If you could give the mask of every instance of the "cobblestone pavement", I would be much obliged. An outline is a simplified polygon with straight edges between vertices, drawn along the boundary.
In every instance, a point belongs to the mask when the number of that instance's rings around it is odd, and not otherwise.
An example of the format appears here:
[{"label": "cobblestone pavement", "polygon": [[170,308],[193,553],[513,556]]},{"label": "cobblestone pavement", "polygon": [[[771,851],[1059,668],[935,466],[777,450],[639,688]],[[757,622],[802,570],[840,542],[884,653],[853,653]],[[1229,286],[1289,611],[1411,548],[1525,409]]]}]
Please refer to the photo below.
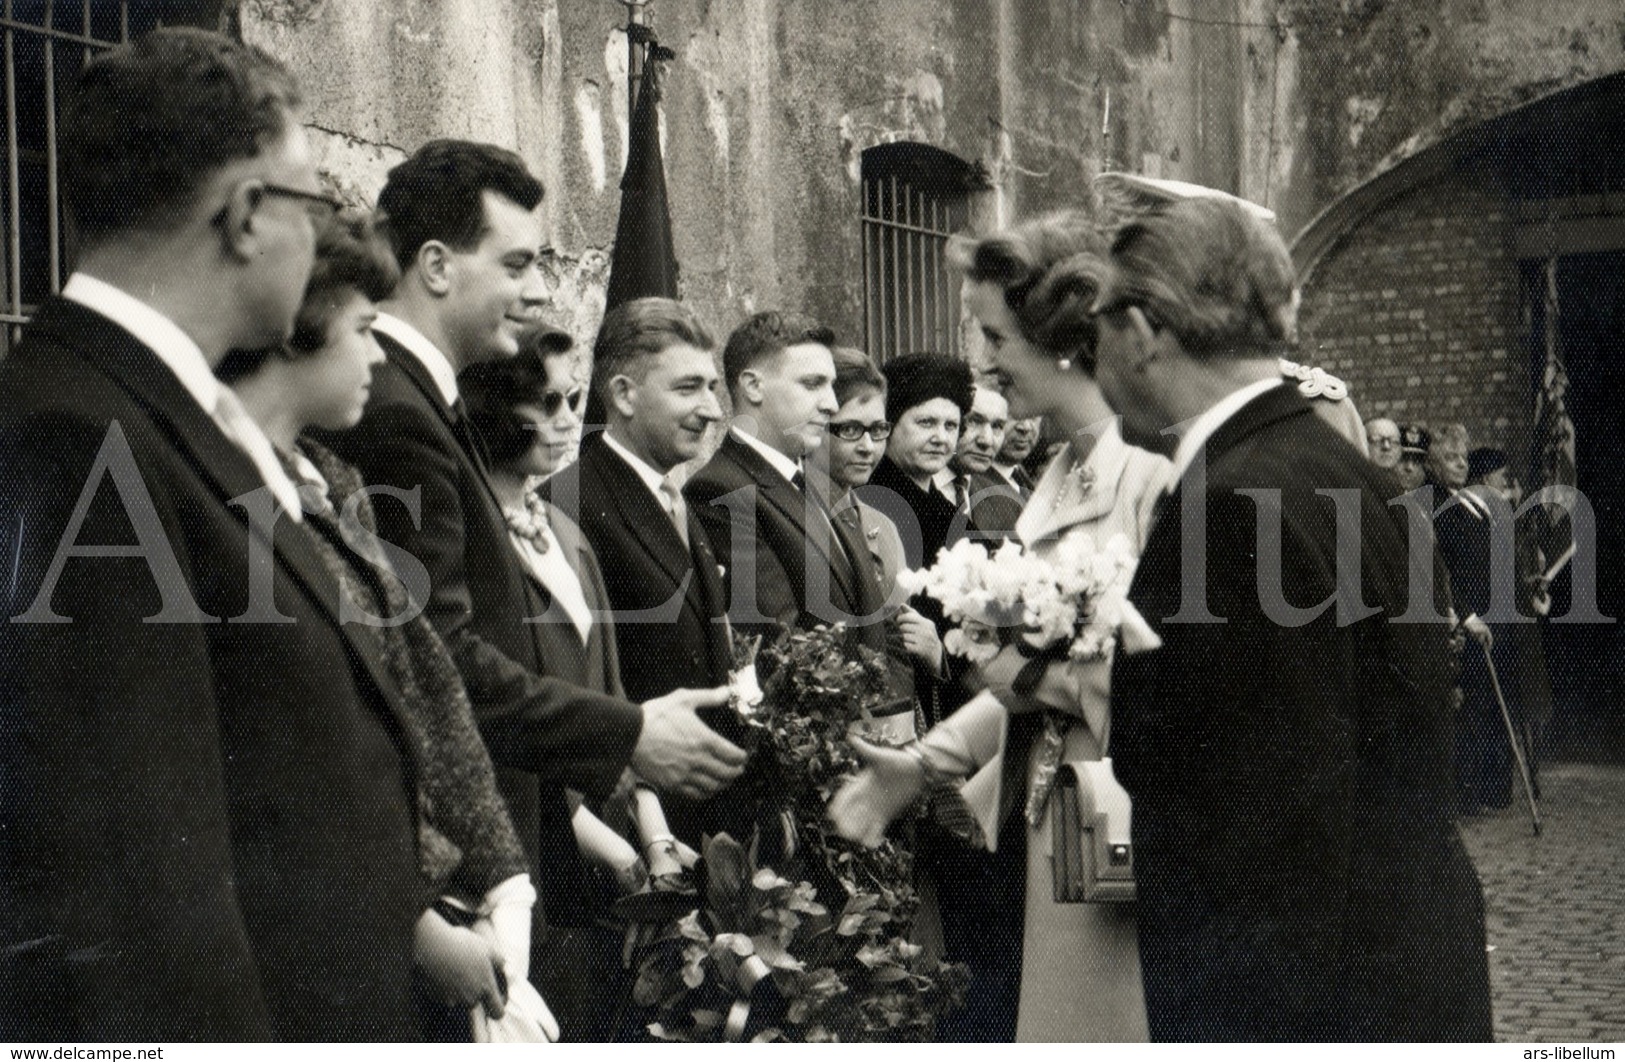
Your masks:
[{"label": "cobblestone pavement", "polygon": [[1485,888],[1496,1033],[1498,1040],[1561,1043],[1625,1041],[1625,766],[1558,762],[1542,768],[1542,836],[1534,837],[1520,785],[1514,807],[1463,821],[1462,831]]}]

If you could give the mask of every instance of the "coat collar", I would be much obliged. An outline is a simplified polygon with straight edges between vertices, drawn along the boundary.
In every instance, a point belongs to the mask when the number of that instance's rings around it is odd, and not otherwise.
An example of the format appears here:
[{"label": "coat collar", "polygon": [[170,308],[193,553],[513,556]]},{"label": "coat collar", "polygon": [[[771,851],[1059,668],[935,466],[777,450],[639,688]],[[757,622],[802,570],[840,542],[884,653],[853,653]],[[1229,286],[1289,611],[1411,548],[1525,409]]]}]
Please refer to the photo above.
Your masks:
[{"label": "coat collar", "polygon": [[51,334],[66,345],[81,352],[87,362],[112,379],[138,403],[197,471],[223,504],[249,526],[249,534],[267,542],[294,580],[353,648],[393,709],[401,700],[399,690],[384,663],[377,637],[364,625],[342,623],[338,613],[340,590],[306,531],[297,525],[273,527],[270,535],[247,518],[244,508],[227,504],[230,500],[264,487],[264,481],[250,458],[225,435],[153,351],[104,316],[66,300],[54,299],[44,305],[30,327],[37,335]]},{"label": "coat collar", "polygon": [[1051,538],[1069,527],[1097,519],[1116,508],[1120,492],[1131,487],[1123,481],[1129,465],[1130,448],[1120,435],[1117,419],[1113,418],[1099,435],[1088,455],[1080,461],[1074,457],[1072,445],[1068,443],[1048,464],[1016,524],[1016,536],[1027,545]]}]

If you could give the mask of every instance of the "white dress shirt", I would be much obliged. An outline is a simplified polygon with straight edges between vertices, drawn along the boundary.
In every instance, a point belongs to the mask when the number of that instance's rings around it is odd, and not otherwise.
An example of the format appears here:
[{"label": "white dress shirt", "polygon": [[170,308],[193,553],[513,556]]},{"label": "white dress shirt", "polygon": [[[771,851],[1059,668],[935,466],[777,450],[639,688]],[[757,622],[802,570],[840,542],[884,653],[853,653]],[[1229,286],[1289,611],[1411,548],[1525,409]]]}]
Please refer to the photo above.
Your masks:
[{"label": "white dress shirt", "polygon": [[949,465],[932,475],[930,482],[944,497],[954,503],[957,509],[965,512],[967,505],[968,476],[963,478]]},{"label": "white dress shirt", "polygon": [[1189,427],[1181,436],[1173,458],[1172,476],[1169,481],[1170,492],[1194,461],[1196,455],[1211,437],[1232,417],[1255,398],[1285,383],[1281,377],[1260,380],[1237,389],[1192,420]]},{"label": "white dress shirt", "polygon": [[454,406],[459,396],[456,371],[447,356],[430,340],[411,324],[391,314],[379,312],[372,328],[397,342],[418,360],[430,375],[447,406]]},{"label": "white dress shirt", "polygon": [[786,481],[794,483],[796,477],[801,471],[801,464],[735,425],[730,429],[735,436],[762,456]]},{"label": "white dress shirt", "polygon": [[70,277],[61,295],[109,319],[154,352],[225,435],[249,457],[264,483],[269,486],[281,507],[294,522],[302,522],[303,517],[298,490],[283,468],[271,441],[246,413],[234,395],[215,376],[198,344],[168,317],[145,302],[107,282],[78,271]]}]

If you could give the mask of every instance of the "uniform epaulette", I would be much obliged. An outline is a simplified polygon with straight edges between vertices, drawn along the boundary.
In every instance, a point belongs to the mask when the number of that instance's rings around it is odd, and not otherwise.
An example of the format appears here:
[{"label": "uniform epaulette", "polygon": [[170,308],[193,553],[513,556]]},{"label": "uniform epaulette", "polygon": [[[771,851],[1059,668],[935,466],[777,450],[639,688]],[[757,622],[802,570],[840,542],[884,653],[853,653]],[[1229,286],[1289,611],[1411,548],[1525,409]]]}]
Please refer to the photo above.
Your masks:
[{"label": "uniform epaulette", "polygon": [[1321,398],[1335,403],[1348,398],[1349,389],[1344,381],[1320,368],[1307,366],[1282,358],[1278,360],[1283,377],[1297,381],[1298,391],[1308,399]]}]

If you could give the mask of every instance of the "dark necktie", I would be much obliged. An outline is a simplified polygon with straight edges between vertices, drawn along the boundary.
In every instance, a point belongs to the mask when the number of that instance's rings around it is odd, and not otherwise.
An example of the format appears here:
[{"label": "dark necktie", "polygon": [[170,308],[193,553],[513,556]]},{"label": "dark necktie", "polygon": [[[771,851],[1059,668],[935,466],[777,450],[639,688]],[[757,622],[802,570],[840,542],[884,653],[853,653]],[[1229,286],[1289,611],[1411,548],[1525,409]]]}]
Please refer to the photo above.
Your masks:
[{"label": "dark necktie", "polygon": [[483,439],[468,417],[466,406],[460,395],[451,406],[453,434],[473,462],[483,473],[488,475],[489,459]]},{"label": "dark necktie", "polygon": [[1012,471],[1011,479],[1015,486],[1026,495],[1031,494],[1035,485],[1031,475],[1024,466],[1017,464]]}]

